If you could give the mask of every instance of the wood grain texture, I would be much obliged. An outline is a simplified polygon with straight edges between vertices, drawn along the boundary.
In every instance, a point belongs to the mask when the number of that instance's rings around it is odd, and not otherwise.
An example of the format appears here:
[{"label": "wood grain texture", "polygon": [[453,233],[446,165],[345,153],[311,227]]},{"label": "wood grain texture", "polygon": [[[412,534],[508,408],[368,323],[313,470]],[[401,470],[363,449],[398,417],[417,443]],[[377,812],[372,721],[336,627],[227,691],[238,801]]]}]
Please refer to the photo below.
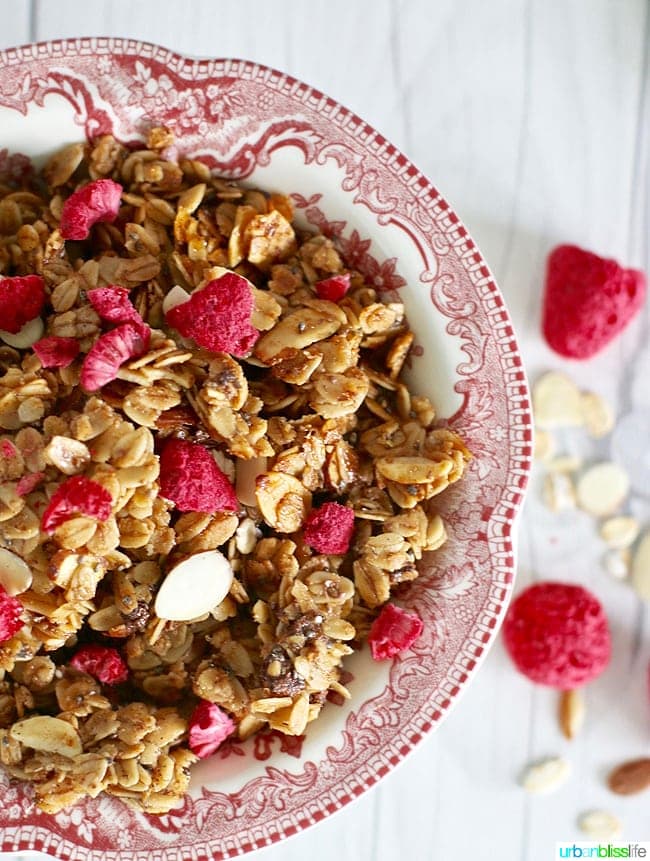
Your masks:
[{"label": "wood grain texture", "polygon": [[[403,0],[314,0],[308,4],[279,0],[272,3],[157,0],[33,0],[4,0],[0,48],[34,39],[82,35],[125,35],[157,42],[194,56],[243,56],[284,69],[337,98],[377,127],[439,185],[466,223],[492,267],[511,309],[531,379],[545,369],[567,367],[543,345],[539,335],[540,288],[546,254],[555,243],[570,240],[650,270],[650,103],[649,18],[646,0]],[[645,673],[650,657],[650,617],[625,585],[610,581],[599,566],[600,548],[593,523],[586,515],[556,516],[541,506],[537,474],[521,521],[519,587],[539,577],[584,581],[605,601],[613,622],[615,653],[612,669],[588,689],[586,729],[571,743],[562,737],[556,722],[556,695],[534,687],[513,672],[498,642],[448,721],[375,789],[320,826],[255,856],[266,861],[392,861],[396,858],[424,859],[534,861],[553,858],[554,841],[579,839],[576,816],[588,808],[603,807],[619,815],[629,840],[650,840],[648,797],[617,799],[605,787],[603,776],[619,760],[648,753],[650,722]],[[622,414],[634,406],[632,383],[650,336],[648,310],[627,336],[599,357],[569,370],[579,384],[607,396]],[[573,762],[573,777],[555,796],[530,798],[517,786],[517,775],[530,759],[559,753]],[[564,450],[591,459],[609,456],[608,441],[592,443],[576,432],[560,439]],[[634,499],[632,509],[648,523],[648,499]]]}]

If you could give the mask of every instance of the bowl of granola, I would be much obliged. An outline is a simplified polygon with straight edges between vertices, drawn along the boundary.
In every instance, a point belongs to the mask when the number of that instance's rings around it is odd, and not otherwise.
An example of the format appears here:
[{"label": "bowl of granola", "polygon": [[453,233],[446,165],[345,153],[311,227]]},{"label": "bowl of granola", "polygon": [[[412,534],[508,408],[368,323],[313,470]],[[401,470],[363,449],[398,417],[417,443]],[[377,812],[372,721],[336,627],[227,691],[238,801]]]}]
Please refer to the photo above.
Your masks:
[{"label": "bowl of granola", "polygon": [[192,60],[147,43],[101,38],[42,43],[0,53],[0,785],[2,850],[38,849],[63,858],[228,858],[276,842],[336,812],[388,773],[448,712],[491,645],[508,602],[514,574],[512,532],[527,480],[532,445],[527,384],[507,311],[489,270],[455,213],[428,180],[382,136],[339,104],[282,72],[240,60]]}]

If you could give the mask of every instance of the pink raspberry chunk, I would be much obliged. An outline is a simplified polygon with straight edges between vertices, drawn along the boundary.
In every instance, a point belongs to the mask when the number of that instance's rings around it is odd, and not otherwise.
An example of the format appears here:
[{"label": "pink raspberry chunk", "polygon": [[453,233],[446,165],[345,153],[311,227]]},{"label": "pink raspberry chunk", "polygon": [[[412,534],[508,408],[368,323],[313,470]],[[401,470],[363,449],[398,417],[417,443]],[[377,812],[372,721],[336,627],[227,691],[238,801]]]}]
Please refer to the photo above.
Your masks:
[{"label": "pink raspberry chunk", "polygon": [[333,276],[318,282],[315,285],[316,292],[319,298],[335,302],[339,302],[346,294],[350,288],[350,275],[347,273],[343,275]]},{"label": "pink raspberry chunk", "polygon": [[208,449],[201,445],[185,440],[171,439],[165,445],[160,458],[160,492],[162,496],[172,501],[180,511],[193,511],[209,513],[238,510],[239,504],[234,488],[225,474],[220,470]]},{"label": "pink raspberry chunk", "polygon": [[0,278],[0,329],[13,334],[18,333],[26,323],[39,316],[45,303],[45,283],[42,277],[37,275],[28,275],[3,278]]},{"label": "pink raspberry chunk", "polygon": [[20,617],[23,609],[22,604],[14,597],[9,596],[4,589],[0,586],[0,643],[3,643],[10,639],[23,627],[23,623]]},{"label": "pink raspberry chunk", "polygon": [[335,502],[327,502],[318,508],[312,509],[307,518],[304,533],[305,542],[320,553],[335,555],[347,554],[354,530],[354,511],[350,508]]},{"label": "pink raspberry chunk", "polygon": [[67,240],[82,240],[87,238],[93,225],[100,222],[113,222],[118,215],[122,191],[122,186],[110,179],[100,179],[89,183],[76,191],[68,197],[63,206],[60,222],[60,231],[63,238]]},{"label": "pink raspberry chunk", "polygon": [[210,757],[230,735],[235,731],[236,727],[232,719],[217,704],[202,700],[191,715],[188,736],[190,750],[200,758]]},{"label": "pink raspberry chunk", "polygon": [[65,480],[57,489],[52,496],[42,516],[41,527],[44,532],[52,535],[57,527],[74,515],[79,514],[94,518],[103,522],[107,520],[111,513],[112,501],[110,493],[99,483],[80,475],[75,475]]},{"label": "pink raspberry chunk", "polygon": [[408,612],[392,604],[386,604],[371,626],[368,638],[372,656],[376,660],[390,659],[411,647],[421,634],[424,627],[422,620],[417,614]]},{"label": "pink raspberry chunk", "polygon": [[39,359],[43,368],[66,368],[72,363],[79,353],[80,348],[77,339],[69,337],[52,336],[48,336],[34,343],[32,347]]},{"label": "pink raspberry chunk", "polygon": [[504,642],[512,660],[519,671],[534,682],[563,690],[569,690],[591,681],[603,672],[610,660],[611,644],[608,622],[603,606],[594,595],[581,586],[557,582],[539,582],[525,589],[510,606],[503,627]]},{"label": "pink raspberry chunk", "polygon": [[112,685],[126,681],[129,674],[128,667],[119,652],[114,648],[92,644],[81,647],[70,660],[70,665],[80,671],[88,674],[105,684]]}]

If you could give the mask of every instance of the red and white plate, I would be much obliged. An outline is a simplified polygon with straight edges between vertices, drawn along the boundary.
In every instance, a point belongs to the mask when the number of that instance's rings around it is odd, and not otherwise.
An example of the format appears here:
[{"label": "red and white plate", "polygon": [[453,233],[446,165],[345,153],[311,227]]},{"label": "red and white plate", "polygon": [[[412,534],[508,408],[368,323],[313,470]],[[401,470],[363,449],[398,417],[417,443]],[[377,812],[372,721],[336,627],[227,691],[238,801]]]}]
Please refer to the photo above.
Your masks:
[{"label": "red and white plate", "polygon": [[491,645],[510,596],[514,574],[512,533],[527,481],[531,457],[531,425],[527,383],[507,309],[486,264],[460,220],[438,191],[398,150],[361,119],[325,95],[279,71],[241,60],[192,60],[151,44],[111,38],[91,38],[37,44],[0,52],[0,175],[28,170],[28,157],[43,158],[65,143],[110,132],[124,142],[139,140],[149,125],[165,125],[176,132],[179,151],[204,160],[219,173],[291,195],[302,220],[338,239],[348,263],[362,270],[373,287],[404,302],[416,337],[410,372],[413,387],[433,398],[441,417],[464,436],[475,457],[465,478],[439,498],[450,541],[429,559],[402,603],[420,613],[426,626],[415,647],[391,663],[373,663],[367,650],[349,660],[351,702],[329,704],[303,740],[267,733],[242,744],[230,744],[195,769],[191,792],[180,809],[161,817],[139,814],[114,799],[90,800],[55,816],[39,813],[25,788],[0,775],[0,824],[3,850],[37,849],[65,858],[141,861],[232,857],[275,842],[320,820],[350,802],[388,773],[449,711]]}]

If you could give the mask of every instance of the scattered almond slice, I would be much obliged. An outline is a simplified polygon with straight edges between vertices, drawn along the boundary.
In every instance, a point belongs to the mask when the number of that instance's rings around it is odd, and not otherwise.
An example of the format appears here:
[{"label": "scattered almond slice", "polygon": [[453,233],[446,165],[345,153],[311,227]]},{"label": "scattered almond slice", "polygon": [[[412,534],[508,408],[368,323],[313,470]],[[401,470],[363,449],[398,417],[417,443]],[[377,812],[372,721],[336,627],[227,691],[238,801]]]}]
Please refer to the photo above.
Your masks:
[{"label": "scattered almond slice", "polygon": [[570,773],[570,764],[565,760],[559,757],[545,759],[527,766],[521,778],[521,786],[530,793],[548,793],[555,790],[566,781]]},{"label": "scattered almond slice", "polygon": [[562,473],[548,473],[545,477],[542,492],[542,497],[545,504],[550,510],[556,512],[575,508],[576,502],[576,495],[574,485],[569,475]]},{"label": "scattered almond slice", "polygon": [[624,549],[630,547],[638,537],[639,531],[639,523],[636,518],[629,516],[616,516],[608,519],[601,524],[599,531],[600,536],[609,548],[617,550]]},{"label": "scattered almond slice", "polygon": [[612,409],[606,400],[599,395],[593,392],[583,392],[581,396],[581,403],[584,425],[589,435],[597,439],[601,438],[610,433],[614,426],[615,422],[615,417]]},{"label": "scattered almond slice", "polygon": [[10,737],[24,745],[38,751],[55,753],[69,757],[75,757],[81,754],[83,749],[79,734],[71,724],[61,719],[43,715],[38,715],[16,722],[9,730]]},{"label": "scattered almond slice", "polygon": [[650,601],[650,530],[643,536],[635,552],[632,564],[632,571],[631,582],[633,587],[637,593],[643,600]]},{"label": "scattered almond slice", "polygon": [[186,622],[207,614],[221,603],[228,593],[233,582],[233,571],[227,559],[217,550],[209,550],[192,555],[181,562],[168,573],[160,588],[155,601],[155,610],[158,617],[165,620]]},{"label": "scattered almond slice", "polygon": [[579,689],[574,689],[561,692],[558,717],[561,730],[564,736],[571,741],[579,732],[583,726],[586,712],[584,697]]},{"label": "scattered almond slice", "polygon": [[0,330],[0,339],[10,346],[19,349],[25,349],[30,347],[43,336],[44,328],[44,324],[41,317],[37,317],[27,322],[17,333],[11,333],[4,330]]},{"label": "scattered almond slice", "polygon": [[165,296],[162,303],[162,310],[165,315],[174,308],[186,302],[190,299],[190,294],[185,289],[178,285],[174,285]]},{"label": "scattered almond slice", "polygon": [[602,561],[603,567],[608,574],[616,579],[623,580],[627,578],[630,568],[630,561],[631,555],[629,549],[611,549],[603,557]]},{"label": "scattered almond slice", "polygon": [[584,422],[580,389],[568,377],[558,372],[551,372],[542,376],[537,382],[533,390],[533,409],[536,423],[542,430],[564,427],[580,427]]},{"label": "scattered almond slice", "polygon": [[580,508],[595,517],[604,517],[610,515],[618,509],[625,499],[629,490],[629,477],[623,469],[613,462],[603,462],[593,466],[582,475],[577,485],[577,501]]},{"label": "scattered almond slice", "polygon": [[534,436],[534,459],[544,462],[547,461],[554,456],[556,449],[556,443],[554,438],[550,432],[537,429]]},{"label": "scattered almond slice", "polygon": [[32,580],[32,571],[23,559],[7,549],[0,548],[0,584],[7,594],[12,597],[20,594],[26,591],[31,586]]},{"label": "scattered almond slice", "polygon": [[577,472],[582,468],[583,460],[575,456],[565,455],[555,457],[548,462],[547,467],[548,471],[560,473],[570,473]]},{"label": "scattered almond slice", "polygon": [[578,819],[578,826],[583,833],[595,841],[604,840],[612,840],[620,836],[622,831],[622,826],[620,820],[614,815],[607,811],[601,810],[594,810],[582,813]]}]

